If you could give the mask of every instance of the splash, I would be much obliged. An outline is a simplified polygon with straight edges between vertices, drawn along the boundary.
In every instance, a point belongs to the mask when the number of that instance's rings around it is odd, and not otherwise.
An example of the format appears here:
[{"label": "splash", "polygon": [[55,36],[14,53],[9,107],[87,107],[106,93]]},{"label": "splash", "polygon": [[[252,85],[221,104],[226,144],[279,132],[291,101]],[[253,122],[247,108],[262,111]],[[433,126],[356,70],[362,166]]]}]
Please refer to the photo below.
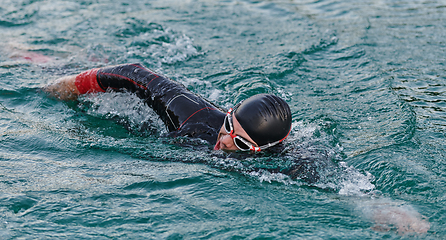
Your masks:
[{"label": "splash", "polygon": [[348,165],[344,162],[340,162],[339,164],[342,170],[342,174],[340,176],[339,189],[338,193],[341,195],[350,196],[361,196],[368,192],[369,192],[375,189],[375,185],[371,183],[374,179],[374,176],[368,172],[365,172],[365,174],[361,173],[356,169]]},{"label": "splash", "polygon": [[[127,54],[126,59],[131,58],[135,58],[143,60],[147,62],[151,65],[154,65],[160,67],[162,63],[167,64],[174,64],[178,62],[183,62],[199,54],[198,50],[193,44],[193,40],[184,33],[178,33],[169,28],[164,29],[160,24],[149,24],[149,28],[135,37],[126,50]],[[142,23],[138,24],[142,26]]]},{"label": "splash", "polygon": [[107,92],[102,94],[92,94],[83,96],[79,105],[79,107],[90,115],[95,116],[100,118],[113,119],[117,120],[121,124],[125,125],[131,132],[144,135],[146,133],[152,135],[158,135],[167,133],[166,129],[156,113],[139,98],[134,94],[126,92],[123,93]]},{"label": "splash", "polygon": [[[173,37],[174,41],[172,42],[164,42],[160,45],[152,45],[149,49],[150,52],[153,52],[152,56],[159,59],[164,63],[171,64],[178,62],[182,62],[198,54],[197,50],[193,45],[192,39],[184,34],[182,35]],[[170,34],[169,28],[163,34]]]}]

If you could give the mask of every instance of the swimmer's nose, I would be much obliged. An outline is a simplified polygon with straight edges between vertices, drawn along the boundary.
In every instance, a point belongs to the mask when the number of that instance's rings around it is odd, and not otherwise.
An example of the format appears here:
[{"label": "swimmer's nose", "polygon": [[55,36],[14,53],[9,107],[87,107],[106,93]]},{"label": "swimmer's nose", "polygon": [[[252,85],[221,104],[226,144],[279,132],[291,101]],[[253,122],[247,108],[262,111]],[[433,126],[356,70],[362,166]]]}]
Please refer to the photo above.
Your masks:
[{"label": "swimmer's nose", "polygon": [[223,145],[222,148],[227,149],[229,149],[233,147],[233,141],[230,135],[226,134],[224,134],[220,139],[221,144]]}]

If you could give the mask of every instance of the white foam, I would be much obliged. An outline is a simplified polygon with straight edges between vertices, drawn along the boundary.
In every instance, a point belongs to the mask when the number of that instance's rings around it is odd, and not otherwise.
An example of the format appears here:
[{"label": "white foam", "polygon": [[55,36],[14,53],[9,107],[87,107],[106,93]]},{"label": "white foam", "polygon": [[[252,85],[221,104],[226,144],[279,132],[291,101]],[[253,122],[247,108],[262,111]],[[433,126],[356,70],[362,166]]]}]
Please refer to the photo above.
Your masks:
[{"label": "white foam", "polygon": [[93,105],[87,109],[87,113],[94,116],[109,117],[117,117],[125,119],[133,126],[138,126],[145,123],[150,123],[153,127],[153,129],[157,129],[163,133],[167,132],[165,126],[156,113],[139,98],[135,94],[124,92],[125,93],[107,92],[102,94],[86,95],[81,99]]},{"label": "white foam", "polygon": [[260,170],[258,171],[253,171],[247,172],[247,174],[253,177],[257,177],[260,181],[261,182],[266,182],[270,183],[275,182],[281,183],[287,185],[302,185],[298,182],[293,180],[288,176],[284,174],[280,173],[272,173],[265,170]]},{"label": "white foam", "polygon": [[339,164],[343,169],[342,179],[340,183],[340,187],[339,192],[340,195],[353,196],[362,196],[367,192],[371,191],[375,189],[375,185],[371,183],[375,177],[368,172],[365,172],[365,175],[361,173],[356,169],[348,165],[344,162],[340,162]]},{"label": "white foam", "polygon": [[193,46],[193,42],[191,38],[190,38],[184,34],[180,35],[175,35],[169,28],[163,31],[159,31],[160,34],[165,35],[170,39],[174,40],[171,42],[164,42],[160,45],[153,44],[149,48],[149,52],[152,52],[152,57],[158,58],[163,63],[171,64],[184,61],[198,54],[198,50]]},{"label": "white foam", "polygon": [[289,140],[294,141],[302,141],[303,139],[307,139],[313,137],[314,134],[317,129],[318,131],[319,127],[315,124],[305,124],[301,121],[297,122],[293,122],[292,125],[292,134],[290,134],[289,139]]}]

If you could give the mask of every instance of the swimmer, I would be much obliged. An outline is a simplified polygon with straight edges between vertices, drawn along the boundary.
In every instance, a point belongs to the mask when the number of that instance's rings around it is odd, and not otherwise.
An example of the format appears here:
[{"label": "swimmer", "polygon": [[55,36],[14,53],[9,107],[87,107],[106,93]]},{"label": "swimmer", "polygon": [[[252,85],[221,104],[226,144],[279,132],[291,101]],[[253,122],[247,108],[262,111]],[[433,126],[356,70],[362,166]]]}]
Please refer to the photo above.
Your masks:
[{"label": "swimmer", "polygon": [[283,142],[291,131],[291,112],[289,106],[283,99],[271,94],[259,94],[251,97],[225,112],[213,104],[188,90],[181,84],[148,69],[139,64],[125,64],[116,66],[93,69],[71,76],[61,78],[44,88],[48,93],[62,100],[73,100],[83,94],[110,91],[128,91],[134,93],[148,104],[160,117],[168,129],[170,136],[185,136],[204,139],[214,146],[214,150],[259,152]]}]

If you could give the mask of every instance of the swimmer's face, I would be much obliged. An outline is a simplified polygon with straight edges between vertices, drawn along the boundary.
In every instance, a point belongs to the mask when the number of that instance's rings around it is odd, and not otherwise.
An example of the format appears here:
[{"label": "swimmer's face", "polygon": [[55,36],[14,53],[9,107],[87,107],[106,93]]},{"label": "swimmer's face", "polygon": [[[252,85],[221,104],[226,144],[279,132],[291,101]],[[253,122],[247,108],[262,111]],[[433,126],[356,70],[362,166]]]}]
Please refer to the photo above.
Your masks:
[{"label": "swimmer's face", "polygon": [[[225,129],[224,125],[223,124],[219,132],[216,145],[215,144],[214,150],[234,151],[240,150],[239,149],[234,143],[233,139]],[[234,115],[232,113],[233,133],[234,134],[243,138],[250,142],[253,145],[257,147],[258,146],[249,136],[241,126]]]}]

